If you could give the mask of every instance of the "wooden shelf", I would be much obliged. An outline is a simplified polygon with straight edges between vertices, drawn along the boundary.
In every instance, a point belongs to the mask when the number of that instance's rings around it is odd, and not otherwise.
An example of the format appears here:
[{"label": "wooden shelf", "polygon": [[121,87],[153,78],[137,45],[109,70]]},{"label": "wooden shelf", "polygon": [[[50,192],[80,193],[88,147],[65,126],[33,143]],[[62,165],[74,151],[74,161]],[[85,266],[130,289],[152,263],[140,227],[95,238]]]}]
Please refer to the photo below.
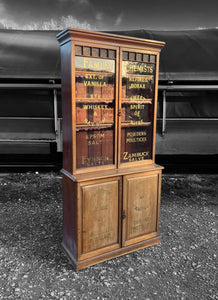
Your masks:
[{"label": "wooden shelf", "polygon": [[77,124],[76,127],[76,131],[85,130],[96,130],[107,129],[114,126],[114,123],[101,123],[100,125],[92,124],[94,125],[82,124]]},{"label": "wooden shelf", "polygon": [[91,103],[95,104],[100,103],[111,103],[115,100],[113,98],[109,99],[101,98],[76,98],[76,103]]},{"label": "wooden shelf", "polygon": [[138,100],[131,100],[127,98],[123,98],[122,101],[122,105],[123,103],[126,104],[152,104],[152,101],[154,100],[150,99]]},{"label": "wooden shelf", "polygon": [[151,125],[151,122],[145,122],[137,124],[132,124],[128,122],[121,122],[121,126],[122,128],[125,127],[146,127]]}]

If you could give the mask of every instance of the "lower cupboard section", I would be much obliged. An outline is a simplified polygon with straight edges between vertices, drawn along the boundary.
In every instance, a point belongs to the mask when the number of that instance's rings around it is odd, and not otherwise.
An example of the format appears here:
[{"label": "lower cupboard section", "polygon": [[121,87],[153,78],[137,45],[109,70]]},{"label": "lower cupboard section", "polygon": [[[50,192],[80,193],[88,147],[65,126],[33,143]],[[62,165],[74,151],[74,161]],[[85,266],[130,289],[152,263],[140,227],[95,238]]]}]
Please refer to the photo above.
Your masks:
[{"label": "lower cupboard section", "polygon": [[161,176],[161,167],[159,169],[129,174],[123,174],[120,176],[109,176],[103,179],[99,179],[101,178],[78,181],[73,178],[67,177],[63,172],[63,186],[64,208],[63,221],[64,229],[62,245],[76,270],[140,249],[156,244],[160,242],[159,229],[158,225],[159,221],[160,196]]}]

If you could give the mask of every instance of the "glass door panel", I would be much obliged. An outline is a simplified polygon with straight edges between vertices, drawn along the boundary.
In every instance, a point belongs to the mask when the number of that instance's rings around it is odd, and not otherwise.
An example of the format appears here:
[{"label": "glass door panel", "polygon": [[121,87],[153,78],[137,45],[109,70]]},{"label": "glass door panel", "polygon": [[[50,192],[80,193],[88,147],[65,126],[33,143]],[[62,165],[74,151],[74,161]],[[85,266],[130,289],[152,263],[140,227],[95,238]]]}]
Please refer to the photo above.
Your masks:
[{"label": "glass door panel", "polygon": [[152,159],[153,137],[153,119],[154,107],[155,85],[155,64],[156,56],[147,54],[122,51],[122,88],[121,111],[121,155],[120,159],[122,163]]},{"label": "glass door panel", "polygon": [[76,108],[76,153],[77,169],[104,165],[115,164],[114,142],[115,136],[115,98],[116,54],[115,50],[88,47],[81,47],[79,46],[75,49],[77,54],[79,50],[77,48],[82,48],[80,55],[75,55],[75,74]]}]

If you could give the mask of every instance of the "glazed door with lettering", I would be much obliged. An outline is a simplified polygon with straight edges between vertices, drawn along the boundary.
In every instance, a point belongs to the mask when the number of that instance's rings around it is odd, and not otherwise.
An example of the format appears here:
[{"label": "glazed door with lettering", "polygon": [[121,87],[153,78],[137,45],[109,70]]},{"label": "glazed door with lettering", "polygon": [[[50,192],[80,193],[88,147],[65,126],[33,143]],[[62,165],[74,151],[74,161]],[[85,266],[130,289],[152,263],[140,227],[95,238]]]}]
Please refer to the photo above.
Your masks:
[{"label": "glazed door with lettering", "polygon": [[84,172],[84,167],[87,171],[94,171],[94,169],[104,169],[115,168],[117,159],[117,122],[116,112],[118,105],[117,101],[118,89],[118,80],[117,76],[118,62],[118,52],[116,47],[110,47],[103,45],[95,45],[90,44],[84,45],[75,44],[75,58],[74,62],[75,66],[75,112],[76,124],[75,133],[76,154],[73,155],[76,162],[76,173]]},{"label": "glazed door with lettering", "polygon": [[78,232],[78,254],[79,260],[81,260],[117,249],[121,247],[121,232],[120,228],[121,224],[121,207],[120,203],[121,197],[121,183],[120,176],[112,179],[94,181],[90,183],[86,183],[80,184],[79,194],[78,217],[78,223],[79,227]]},{"label": "glazed door with lettering", "polygon": [[123,246],[126,246],[137,243],[150,238],[154,237],[158,235],[159,204],[160,194],[160,173],[154,173],[150,172],[152,173],[130,175],[124,176],[123,199],[123,235],[122,242]]},{"label": "glazed door with lettering", "polygon": [[156,66],[158,55],[151,52],[144,52],[141,50],[128,49],[121,51],[121,80],[120,84],[121,88],[120,96],[121,100],[120,107],[121,116],[120,125],[121,128],[120,133],[120,159],[121,167],[127,167],[127,165],[136,165],[148,163],[151,163],[154,158],[154,114],[156,99],[156,94],[155,85],[157,73]]}]

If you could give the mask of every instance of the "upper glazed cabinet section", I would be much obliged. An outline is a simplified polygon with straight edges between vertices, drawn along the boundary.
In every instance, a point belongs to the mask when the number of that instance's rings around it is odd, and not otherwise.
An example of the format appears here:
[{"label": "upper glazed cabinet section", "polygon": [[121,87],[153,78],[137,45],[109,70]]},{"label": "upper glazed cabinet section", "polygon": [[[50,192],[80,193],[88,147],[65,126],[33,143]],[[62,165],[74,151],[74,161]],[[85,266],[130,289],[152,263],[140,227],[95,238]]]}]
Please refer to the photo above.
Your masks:
[{"label": "upper glazed cabinet section", "polygon": [[[67,59],[63,57],[66,51],[62,50],[62,74],[64,74],[64,63],[69,70],[67,75],[63,76],[71,84],[69,95],[63,94],[63,105],[70,117],[63,120],[65,130],[69,134],[69,127],[71,131],[71,144],[69,144],[69,136],[63,135],[64,143],[72,146],[70,154],[67,152],[68,157],[72,155],[72,173],[79,173],[124,167],[154,162],[155,124],[156,120],[157,76],[160,50],[164,43],[108,34],[69,29],[59,34],[58,39],[62,47],[68,44],[71,52]],[[71,120],[72,124],[66,124]]]}]

